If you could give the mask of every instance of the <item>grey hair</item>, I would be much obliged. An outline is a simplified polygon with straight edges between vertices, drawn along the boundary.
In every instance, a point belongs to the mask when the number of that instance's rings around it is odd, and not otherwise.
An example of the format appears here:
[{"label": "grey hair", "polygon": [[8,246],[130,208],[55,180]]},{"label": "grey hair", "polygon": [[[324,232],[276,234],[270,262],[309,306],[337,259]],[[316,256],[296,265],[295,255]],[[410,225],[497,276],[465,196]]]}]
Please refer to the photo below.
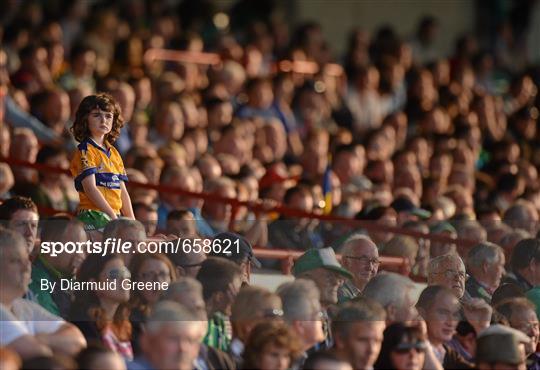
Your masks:
[{"label": "grey hair", "polygon": [[0,225],[0,256],[2,256],[6,248],[11,248],[15,246],[26,246],[26,242],[21,234],[15,231],[7,229]]},{"label": "grey hair", "polygon": [[306,320],[311,313],[310,301],[313,300],[319,301],[320,295],[318,288],[312,280],[302,279],[296,279],[295,281],[282,284],[278,288],[276,292],[280,297],[282,301],[282,305],[284,313],[284,319],[287,321],[302,320],[302,319]]},{"label": "grey hair", "polygon": [[385,307],[392,304],[398,306],[403,304],[406,296],[405,292],[410,291],[414,288],[414,283],[408,277],[392,272],[384,272],[378,274],[368,282],[363,292],[363,297],[373,299]]},{"label": "grey hair", "polygon": [[223,176],[207,181],[204,187],[206,192],[211,193],[216,192],[221,189],[225,187],[230,187],[235,188],[235,184],[233,180],[227,177]]},{"label": "grey hair", "polygon": [[163,295],[161,300],[168,300],[175,301],[175,297],[181,296],[187,292],[194,292],[202,297],[203,295],[203,288],[201,283],[197,280],[193,278],[189,277],[182,277],[176,281],[171,283],[168,288]]},{"label": "grey hair", "polygon": [[148,318],[147,319],[144,327],[146,332],[154,334],[159,334],[163,326],[168,326],[172,324],[181,322],[191,324],[196,324],[200,325],[202,330],[202,323],[199,318],[198,318],[186,308],[178,303],[170,301],[161,301],[156,303]]},{"label": "grey hair", "polygon": [[433,274],[437,272],[444,263],[448,261],[459,260],[459,261],[465,270],[465,265],[462,259],[458,254],[454,253],[450,253],[442,255],[441,255],[434,258],[430,259],[427,270],[428,274],[428,284]]},{"label": "grey hair", "polygon": [[359,233],[355,233],[346,239],[342,244],[340,249],[340,253],[343,254],[349,253],[354,245],[358,242],[361,241],[373,244],[374,247],[377,248],[376,244],[375,244],[369,236],[364,234]]},{"label": "grey hair", "polygon": [[483,242],[474,246],[469,252],[467,256],[467,267],[470,268],[470,267],[477,268],[482,266],[486,262],[491,265],[499,261],[500,256],[504,254],[503,249],[496,244],[489,242]]},{"label": "grey hair", "polygon": [[145,229],[143,225],[140,221],[126,218],[127,217],[120,217],[116,219],[109,222],[106,226],[103,232],[103,240],[106,240],[108,238],[115,238],[118,234],[119,230],[133,228],[137,229],[142,232],[146,235]]}]

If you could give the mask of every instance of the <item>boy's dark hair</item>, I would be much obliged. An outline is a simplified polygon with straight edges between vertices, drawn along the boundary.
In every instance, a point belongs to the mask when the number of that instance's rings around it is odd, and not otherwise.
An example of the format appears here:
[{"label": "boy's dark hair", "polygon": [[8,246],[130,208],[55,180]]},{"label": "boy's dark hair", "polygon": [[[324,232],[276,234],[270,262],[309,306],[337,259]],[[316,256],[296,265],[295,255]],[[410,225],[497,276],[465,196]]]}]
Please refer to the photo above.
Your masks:
[{"label": "boy's dark hair", "polygon": [[71,128],[71,131],[78,142],[81,142],[90,136],[90,132],[88,126],[88,116],[92,110],[97,109],[108,112],[113,113],[113,121],[111,130],[105,137],[105,141],[112,145],[120,135],[120,130],[123,126],[124,122],[119,104],[114,100],[112,96],[106,93],[97,93],[99,94],[86,96],[81,102],[77,110],[74,122]]},{"label": "boy's dark hair", "polygon": [[38,211],[36,204],[30,198],[19,196],[15,196],[4,201],[0,206],[0,222],[5,221],[6,222],[10,220],[14,213],[20,210],[27,210],[35,212],[37,215]]},{"label": "boy's dark hair", "polygon": [[203,263],[197,275],[197,280],[203,285],[203,297],[206,302],[216,293],[221,292],[225,292],[236,276],[241,276],[241,271],[239,266],[233,262],[221,257],[208,257]]}]

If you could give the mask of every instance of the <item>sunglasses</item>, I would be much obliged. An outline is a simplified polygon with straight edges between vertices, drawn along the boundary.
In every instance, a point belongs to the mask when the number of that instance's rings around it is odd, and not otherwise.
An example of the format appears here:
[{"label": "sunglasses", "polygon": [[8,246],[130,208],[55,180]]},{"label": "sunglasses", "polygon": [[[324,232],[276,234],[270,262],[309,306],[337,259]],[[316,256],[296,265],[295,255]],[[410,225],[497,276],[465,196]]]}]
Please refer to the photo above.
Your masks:
[{"label": "sunglasses", "polygon": [[422,353],[426,352],[427,347],[424,341],[419,341],[415,343],[400,343],[393,351],[399,354],[406,354],[410,352],[411,350],[415,350],[418,353]]},{"label": "sunglasses", "polygon": [[177,265],[178,267],[187,268],[197,267],[201,267],[203,262],[199,262],[201,263],[187,264],[181,264]]},{"label": "sunglasses", "polygon": [[263,311],[263,317],[266,318],[279,318],[283,317],[284,313],[283,310],[279,309],[269,309]]},{"label": "sunglasses", "polygon": [[114,280],[125,278],[128,279],[132,276],[128,269],[124,267],[125,268],[115,268],[108,271],[106,275],[107,279]]}]

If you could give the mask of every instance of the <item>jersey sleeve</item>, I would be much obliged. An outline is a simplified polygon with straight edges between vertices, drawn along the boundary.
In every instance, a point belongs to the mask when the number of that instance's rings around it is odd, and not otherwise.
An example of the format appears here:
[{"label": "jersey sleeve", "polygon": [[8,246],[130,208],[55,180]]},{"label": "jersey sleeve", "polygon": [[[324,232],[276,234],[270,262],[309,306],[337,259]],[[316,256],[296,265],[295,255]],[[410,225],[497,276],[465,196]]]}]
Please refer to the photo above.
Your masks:
[{"label": "jersey sleeve", "polygon": [[97,173],[99,165],[98,161],[98,157],[91,151],[84,149],[79,149],[76,153],[72,161],[71,167],[71,171],[74,178],[75,187],[78,191],[82,191],[82,181],[88,176]]}]

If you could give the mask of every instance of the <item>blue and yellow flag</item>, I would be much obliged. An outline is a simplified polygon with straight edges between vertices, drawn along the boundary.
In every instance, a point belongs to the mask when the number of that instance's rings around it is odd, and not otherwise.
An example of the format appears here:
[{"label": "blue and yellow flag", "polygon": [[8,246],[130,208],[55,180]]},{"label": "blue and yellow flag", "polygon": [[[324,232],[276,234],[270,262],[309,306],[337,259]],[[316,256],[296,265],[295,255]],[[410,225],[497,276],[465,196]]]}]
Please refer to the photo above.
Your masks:
[{"label": "blue and yellow flag", "polygon": [[328,157],[328,161],[326,169],[323,178],[323,183],[322,187],[325,204],[323,211],[324,214],[330,214],[332,210],[332,194],[331,171],[331,156],[329,153]]}]

